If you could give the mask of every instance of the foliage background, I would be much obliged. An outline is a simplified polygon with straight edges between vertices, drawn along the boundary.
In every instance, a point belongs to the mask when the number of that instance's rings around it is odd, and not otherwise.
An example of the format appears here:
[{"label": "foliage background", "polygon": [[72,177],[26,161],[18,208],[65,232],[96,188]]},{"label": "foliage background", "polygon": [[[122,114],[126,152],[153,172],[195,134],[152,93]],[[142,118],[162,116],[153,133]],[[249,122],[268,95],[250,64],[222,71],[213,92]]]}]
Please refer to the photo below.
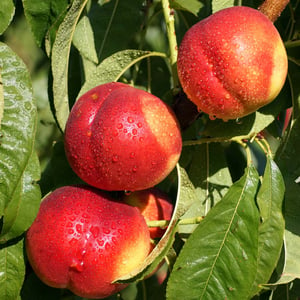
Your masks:
[{"label": "foliage background", "polygon": [[[184,147],[178,168],[159,186],[170,194],[176,206],[169,230],[141,269],[121,280],[141,279],[155,267],[165,255],[169,264],[168,278],[160,285],[158,281],[159,275],[133,283],[119,295],[113,295],[110,299],[199,299],[296,299],[300,296],[300,256],[300,218],[299,191],[300,161],[299,156],[300,138],[299,133],[300,81],[299,0],[292,0],[275,23],[285,43],[289,59],[289,74],[282,92],[272,104],[247,117],[225,123],[219,120],[212,121],[204,114],[199,115],[173,84],[175,80],[170,61],[170,43],[163,1],[139,1],[29,0],[18,1],[1,0],[0,11],[0,210],[0,299],[81,299],[68,291],[51,288],[43,284],[35,275],[28,264],[24,250],[24,235],[36,215],[41,198],[56,187],[81,182],[67,164],[63,147],[63,130],[70,108],[80,94],[97,84],[118,80],[152,92],[172,106],[184,126],[183,135]],[[176,38],[179,45],[186,30],[196,22],[223,8],[235,5],[244,5],[257,8],[261,1],[177,0],[169,2],[175,11]],[[180,225],[180,219],[206,216],[200,224]],[[287,123],[286,109],[293,107],[291,120]],[[264,139],[255,137],[263,131]]]}]

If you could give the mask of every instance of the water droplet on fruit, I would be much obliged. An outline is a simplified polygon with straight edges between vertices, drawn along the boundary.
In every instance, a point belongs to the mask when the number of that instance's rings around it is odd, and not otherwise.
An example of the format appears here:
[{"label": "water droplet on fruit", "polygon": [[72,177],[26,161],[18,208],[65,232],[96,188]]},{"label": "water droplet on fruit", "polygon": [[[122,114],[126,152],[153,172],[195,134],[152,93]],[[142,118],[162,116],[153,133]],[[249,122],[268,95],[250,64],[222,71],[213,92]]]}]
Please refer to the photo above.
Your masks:
[{"label": "water droplet on fruit", "polygon": [[68,232],[68,234],[73,234],[74,232],[74,230],[73,229],[69,229]]},{"label": "water droplet on fruit", "polygon": [[82,225],[80,224],[76,224],[76,229],[78,233],[82,233]]},{"label": "water droplet on fruit", "polygon": [[137,133],[137,129],[133,129],[132,132],[133,135],[136,135]]},{"label": "water droplet on fruit", "polygon": [[112,162],[115,162],[113,163],[118,162],[119,158],[118,155],[113,155],[112,160]]},{"label": "water droplet on fruit", "polygon": [[91,226],[90,231],[95,239],[98,237],[99,233],[99,227],[95,226]]},{"label": "water droplet on fruit", "polygon": [[134,121],[135,120],[131,117],[128,117],[127,119],[128,123],[133,123]]},{"label": "water droplet on fruit", "polygon": [[123,124],[119,123],[117,126],[118,129],[122,129],[123,128]]},{"label": "water droplet on fruit", "polygon": [[132,158],[132,160],[135,156],[135,152],[131,152],[130,154],[130,158]]},{"label": "water droplet on fruit", "polygon": [[143,142],[144,140],[143,136],[142,138],[141,136],[139,139],[140,142]]},{"label": "water droplet on fruit", "polygon": [[132,172],[136,173],[135,172],[137,171],[137,167],[135,165],[132,169]]},{"label": "water droplet on fruit", "polygon": [[143,126],[141,122],[138,122],[137,125],[140,129],[142,126]]},{"label": "water droplet on fruit", "polygon": [[103,228],[103,232],[106,234],[110,234],[111,231],[107,228]]}]

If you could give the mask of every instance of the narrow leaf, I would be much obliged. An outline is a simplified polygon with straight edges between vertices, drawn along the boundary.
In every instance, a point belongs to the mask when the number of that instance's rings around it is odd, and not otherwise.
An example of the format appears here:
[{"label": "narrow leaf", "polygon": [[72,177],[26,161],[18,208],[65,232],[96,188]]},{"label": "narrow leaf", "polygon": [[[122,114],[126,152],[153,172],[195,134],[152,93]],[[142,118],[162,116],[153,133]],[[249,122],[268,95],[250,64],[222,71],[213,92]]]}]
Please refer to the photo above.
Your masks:
[{"label": "narrow leaf", "polygon": [[173,0],[175,1],[170,1],[170,3],[171,7],[177,10],[184,10],[189,12],[195,15],[196,16],[201,8],[203,7],[203,3],[197,0],[188,0],[190,1],[182,0]]},{"label": "narrow leaf", "polygon": [[[7,239],[15,237],[23,233],[28,227],[35,216],[40,198],[39,192],[39,188],[35,183],[39,178],[39,164],[34,152],[34,141],[36,129],[36,125],[37,111],[35,102],[33,98],[32,89],[29,74],[24,64],[9,47],[0,42],[0,67],[3,86],[4,108],[0,134],[1,138],[0,149],[0,214],[3,224],[0,234],[0,242],[6,243]],[[30,210],[22,211],[28,204],[30,200]],[[13,228],[13,232],[9,232]],[[8,234],[4,239],[4,235]]]},{"label": "narrow leaf", "polygon": [[282,275],[275,284],[287,283],[296,278],[300,278],[300,258],[299,254],[300,244],[300,204],[299,200],[300,190],[299,182],[300,174],[300,159],[299,155],[300,151],[300,88],[299,84],[300,76],[300,71],[298,66],[293,63],[289,63],[289,81],[292,92],[293,104],[293,113],[290,131],[285,142],[277,152],[276,161],[284,178],[286,189],[284,207],[284,213],[286,226],[285,235],[285,263]]},{"label": "narrow leaf", "polygon": [[68,75],[69,57],[71,44],[76,25],[81,14],[88,0],[74,0],[71,7],[62,23],[59,28],[57,34],[53,47],[52,52],[52,62],[53,86],[53,92],[54,104],[56,115],[57,121],[62,130],[64,130],[67,118],[68,118],[69,112],[68,85]]},{"label": "narrow leaf", "polygon": [[67,0],[42,0],[44,1],[36,0],[22,0],[25,15],[34,37],[38,45],[41,46],[44,39],[48,31],[53,25],[57,20],[57,19],[62,12],[65,11],[69,1]]},{"label": "narrow leaf", "polygon": [[194,188],[188,177],[188,176],[184,169],[177,165],[178,183],[178,191],[177,196],[176,203],[173,214],[167,229],[164,235],[154,249],[146,259],[142,265],[136,270],[117,280],[117,282],[131,282],[143,278],[152,272],[167,254],[172,245],[174,241],[174,237],[179,219],[185,212],[195,200],[195,193]]},{"label": "narrow leaf", "polygon": [[89,60],[96,64],[98,64],[98,60],[97,53],[95,48],[95,44],[93,31],[90,22],[89,18],[87,16],[83,16],[79,22],[78,22],[73,38],[73,43],[75,46],[84,57]]},{"label": "narrow leaf", "polygon": [[13,0],[1,0],[0,11],[0,35],[3,34],[9,25],[14,15],[15,11],[15,6]]},{"label": "narrow leaf", "polygon": [[220,10],[230,7],[234,6],[236,1],[234,0],[212,0],[212,12],[214,13]]},{"label": "narrow leaf", "polygon": [[105,59],[99,66],[95,67],[93,74],[88,77],[79,94],[80,96],[97,85],[102,84],[109,82],[116,81],[132,66],[139,61],[148,57],[155,56],[164,58],[166,57],[164,53],[146,51],[138,50],[125,50],[116,53]]},{"label": "narrow leaf", "polygon": [[257,202],[260,212],[262,222],[259,229],[258,265],[256,278],[253,286],[252,295],[257,294],[261,289],[259,285],[264,284],[268,282],[277,264],[282,248],[285,224],[282,212],[282,205],[284,197],[284,191],[285,191],[283,178],[279,169],[274,161],[269,156],[263,177],[263,181],[258,193]]},{"label": "narrow leaf", "polygon": [[[167,299],[171,300],[178,299],[247,299],[256,274],[258,238],[259,215],[255,202],[256,193],[259,180],[257,172],[253,166],[247,168],[243,177],[232,185],[222,200],[215,206],[210,211],[186,242],[179,255],[169,279],[167,289]],[[184,288],[181,287],[184,282]]]},{"label": "narrow leaf", "polygon": [[24,280],[25,270],[25,264],[24,260],[23,249],[24,239],[23,239],[1,245],[0,246],[0,299],[18,299],[19,294]]}]

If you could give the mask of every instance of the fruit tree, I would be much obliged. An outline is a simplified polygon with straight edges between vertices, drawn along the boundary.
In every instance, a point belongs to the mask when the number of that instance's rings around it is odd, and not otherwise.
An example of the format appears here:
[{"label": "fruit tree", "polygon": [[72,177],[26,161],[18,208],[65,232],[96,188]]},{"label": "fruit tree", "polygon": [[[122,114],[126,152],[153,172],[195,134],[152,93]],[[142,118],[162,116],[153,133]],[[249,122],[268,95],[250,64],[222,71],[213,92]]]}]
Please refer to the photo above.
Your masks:
[{"label": "fruit tree", "polygon": [[300,299],[300,126],[300,0],[43,0],[0,0],[0,300],[53,300],[107,299],[112,300],[187,300],[202,299],[257,300]]}]

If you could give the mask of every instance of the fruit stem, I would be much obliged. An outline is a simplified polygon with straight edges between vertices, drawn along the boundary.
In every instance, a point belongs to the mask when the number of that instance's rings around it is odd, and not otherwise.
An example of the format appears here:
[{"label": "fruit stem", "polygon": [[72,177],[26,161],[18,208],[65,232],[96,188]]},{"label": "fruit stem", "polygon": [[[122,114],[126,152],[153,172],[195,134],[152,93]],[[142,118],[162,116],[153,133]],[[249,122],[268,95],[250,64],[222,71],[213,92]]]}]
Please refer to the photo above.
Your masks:
[{"label": "fruit stem", "polygon": [[289,0],[265,0],[258,8],[258,10],[268,17],[273,23],[276,21],[289,2]]},{"label": "fruit stem", "polygon": [[[154,227],[159,227],[164,228],[168,226],[170,222],[170,220],[157,220],[153,221],[147,221],[147,226],[151,228]],[[185,225],[196,224],[200,223],[203,219],[203,217],[198,216],[198,217],[182,219],[179,221],[178,225]]]},{"label": "fruit stem", "polygon": [[179,87],[179,82],[177,72],[177,57],[178,49],[175,30],[175,25],[174,10],[170,8],[169,0],[162,0],[162,5],[164,16],[164,17],[166,24],[167,33],[169,44],[170,56],[169,58],[170,62],[173,81],[173,88],[176,88],[175,89]]}]

